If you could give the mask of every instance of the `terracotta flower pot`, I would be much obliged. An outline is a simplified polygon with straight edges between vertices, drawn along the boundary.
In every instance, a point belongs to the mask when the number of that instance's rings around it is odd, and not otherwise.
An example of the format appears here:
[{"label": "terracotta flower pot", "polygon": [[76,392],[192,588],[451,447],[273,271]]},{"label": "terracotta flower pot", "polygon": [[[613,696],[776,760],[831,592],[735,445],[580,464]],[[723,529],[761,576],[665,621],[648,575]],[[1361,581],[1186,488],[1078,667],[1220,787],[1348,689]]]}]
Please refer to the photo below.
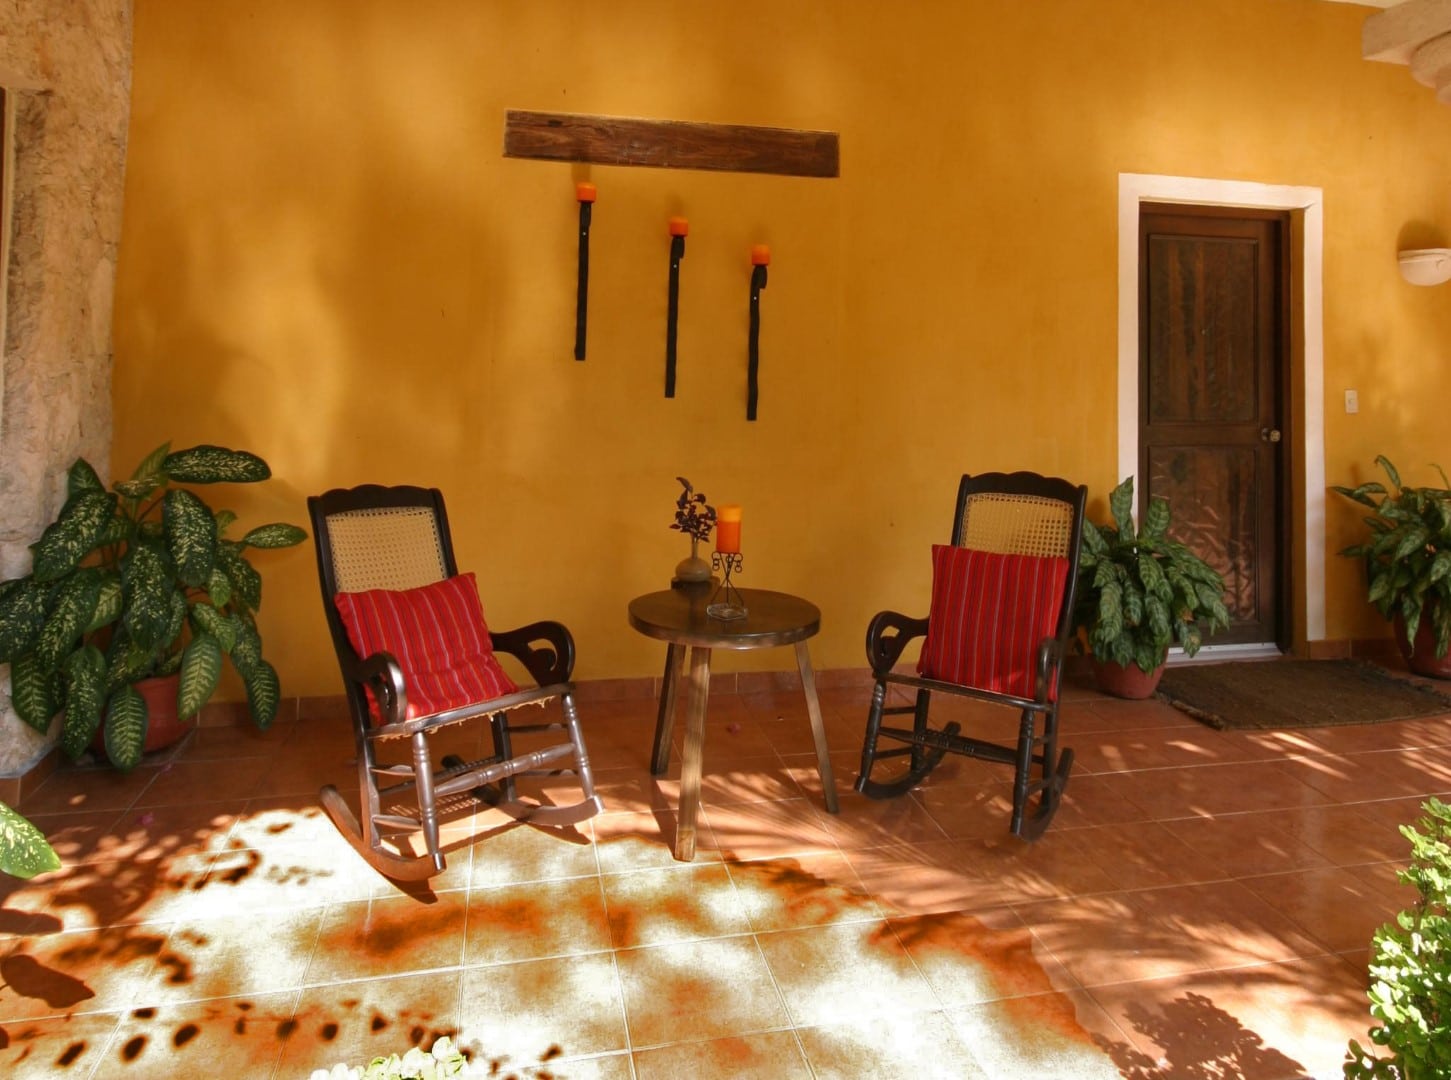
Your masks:
[{"label": "terracotta flower pot", "polygon": [[1147,699],[1153,695],[1164,671],[1164,664],[1149,673],[1143,672],[1136,664],[1122,665],[1109,661],[1102,661],[1094,658],[1092,662],[1097,687],[1103,692],[1121,698],[1135,700]]},{"label": "terracotta flower pot", "polygon": [[1436,653],[1436,635],[1430,620],[1424,614],[1419,624],[1414,644],[1409,641],[1403,618],[1398,613],[1393,621],[1396,640],[1401,653],[1411,671],[1422,676],[1451,680],[1451,650],[1445,657],[1437,658]]},{"label": "terracotta flower pot", "polygon": [[[149,753],[169,747],[178,742],[196,727],[195,719],[179,720],[177,714],[179,675],[174,674],[141,680],[132,685],[146,703],[148,716],[147,731],[143,746],[143,753]],[[93,750],[105,755],[104,721],[92,743]]]}]

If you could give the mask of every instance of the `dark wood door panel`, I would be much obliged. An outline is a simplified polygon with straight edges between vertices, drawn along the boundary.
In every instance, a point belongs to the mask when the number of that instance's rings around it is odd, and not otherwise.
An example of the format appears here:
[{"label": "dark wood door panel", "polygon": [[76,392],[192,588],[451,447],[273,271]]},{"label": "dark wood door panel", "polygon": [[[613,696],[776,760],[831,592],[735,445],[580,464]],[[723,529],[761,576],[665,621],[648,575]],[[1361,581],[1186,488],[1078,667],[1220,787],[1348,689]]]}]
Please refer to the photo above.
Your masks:
[{"label": "dark wood door panel", "polygon": [[1174,537],[1189,544],[1224,575],[1233,624],[1213,642],[1276,642],[1287,646],[1284,483],[1285,317],[1284,214],[1166,206],[1143,208],[1140,231],[1140,450],[1141,500],[1160,495],[1171,500]]}]

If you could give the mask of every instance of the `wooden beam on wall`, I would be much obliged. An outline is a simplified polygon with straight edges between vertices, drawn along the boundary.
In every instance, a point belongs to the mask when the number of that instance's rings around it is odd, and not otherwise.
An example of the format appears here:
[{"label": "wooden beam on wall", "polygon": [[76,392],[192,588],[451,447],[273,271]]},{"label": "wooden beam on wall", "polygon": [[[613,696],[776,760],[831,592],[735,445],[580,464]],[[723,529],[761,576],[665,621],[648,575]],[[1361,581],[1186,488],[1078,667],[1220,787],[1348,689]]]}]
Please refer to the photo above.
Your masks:
[{"label": "wooden beam on wall", "polygon": [[837,132],[815,131],[681,121],[669,121],[512,110],[506,113],[504,155],[510,157],[616,165],[715,170],[833,178],[839,176],[839,141]]}]

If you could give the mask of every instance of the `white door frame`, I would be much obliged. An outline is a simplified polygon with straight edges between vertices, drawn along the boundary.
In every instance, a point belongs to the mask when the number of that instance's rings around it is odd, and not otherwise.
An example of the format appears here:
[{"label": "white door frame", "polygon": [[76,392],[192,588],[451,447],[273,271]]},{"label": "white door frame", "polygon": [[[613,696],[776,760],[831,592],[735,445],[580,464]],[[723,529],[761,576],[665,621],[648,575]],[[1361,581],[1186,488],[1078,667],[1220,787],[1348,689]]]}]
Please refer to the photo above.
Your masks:
[{"label": "white door frame", "polygon": [[1303,216],[1303,243],[1293,255],[1304,287],[1297,306],[1302,318],[1303,412],[1297,425],[1302,435],[1304,521],[1301,530],[1305,550],[1291,553],[1291,575],[1300,566],[1305,574],[1303,624],[1308,643],[1325,639],[1325,504],[1323,326],[1323,191],[1319,188],[1121,172],[1118,190],[1118,478],[1136,476],[1138,465],[1139,352],[1139,211],[1142,202],[1183,203],[1297,211]]}]

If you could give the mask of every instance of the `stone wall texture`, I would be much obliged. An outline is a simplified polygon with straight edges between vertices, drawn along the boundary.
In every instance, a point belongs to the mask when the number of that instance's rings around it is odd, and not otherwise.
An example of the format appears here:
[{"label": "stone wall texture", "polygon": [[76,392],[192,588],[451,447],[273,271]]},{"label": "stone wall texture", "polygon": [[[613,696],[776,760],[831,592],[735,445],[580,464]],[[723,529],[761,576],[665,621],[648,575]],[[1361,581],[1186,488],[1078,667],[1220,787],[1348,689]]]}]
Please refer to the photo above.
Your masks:
[{"label": "stone wall texture", "polygon": [[[131,72],[132,9],[129,0],[0,0],[0,83],[15,102],[11,235],[5,275],[6,311],[0,402],[0,580],[29,572],[29,547],[53,518],[64,499],[64,471],[78,455],[87,457],[103,477],[108,476],[111,435],[111,339],[112,299],[120,231]],[[8,669],[0,665],[0,777],[21,774],[42,757],[54,739],[40,736],[18,720],[10,706]]]}]

